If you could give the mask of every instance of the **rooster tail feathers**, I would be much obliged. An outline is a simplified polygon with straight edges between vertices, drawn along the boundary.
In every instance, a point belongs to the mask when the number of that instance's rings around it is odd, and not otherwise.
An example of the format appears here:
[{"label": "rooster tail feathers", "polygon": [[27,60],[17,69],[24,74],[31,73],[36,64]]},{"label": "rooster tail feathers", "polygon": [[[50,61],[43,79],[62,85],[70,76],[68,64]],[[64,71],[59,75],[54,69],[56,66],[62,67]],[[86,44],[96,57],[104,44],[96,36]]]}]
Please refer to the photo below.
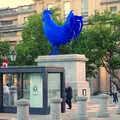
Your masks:
[{"label": "rooster tail feathers", "polygon": [[68,15],[66,20],[70,19],[74,14],[73,15],[73,11],[72,9]]},{"label": "rooster tail feathers", "polygon": [[74,16],[73,19],[73,24],[74,22],[73,27],[73,31],[74,29],[73,35],[73,39],[76,39],[81,31],[82,31],[83,25],[83,16]]},{"label": "rooster tail feathers", "polygon": [[70,22],[72,17],[74,16],[73,11],[74,10],[71,10],[66,19],[64,25],[66,24],[70,24],[68,23]]},{"label": "rooster tail feathers", "polygon": [[81,23],[79,31],[81,32],[84,24],[83,25],[83,20],[80,20],[80,24]]}]

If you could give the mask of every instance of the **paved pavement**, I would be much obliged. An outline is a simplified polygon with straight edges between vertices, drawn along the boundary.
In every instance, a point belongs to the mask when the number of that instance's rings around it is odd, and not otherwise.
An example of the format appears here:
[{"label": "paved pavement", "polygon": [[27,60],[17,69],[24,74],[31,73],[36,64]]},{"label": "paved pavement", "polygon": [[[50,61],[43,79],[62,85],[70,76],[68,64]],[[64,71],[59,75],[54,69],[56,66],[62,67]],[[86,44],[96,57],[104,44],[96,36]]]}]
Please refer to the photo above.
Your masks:
[{"label": "paved pavement", "polygon": [[[99,109],[100,100],[96,97],[92,97],[90,101],[89,100],[87,110],[88,116],[88,120],[120,120],[120,115],[116,114],[116,110],[118,109],[118,104],[113,104],[112,102],[112,98],[109,99],[109,103],[108,108],[109,117],[107,118],[98,118],[97,116]],[[62,120],[77,120],[77,114],[78,108],[76,107],[74,107],[78,104],[75,104],[72,110],[71,111],[67,111],[67,112],[61,115],[62,116]],[[16,120],[16,114],[0,113],[0,120]],[[51,116],[49,115],[30,115],[30,120],[51,120]],[[120,100],[120,97],[119,98]]]}]

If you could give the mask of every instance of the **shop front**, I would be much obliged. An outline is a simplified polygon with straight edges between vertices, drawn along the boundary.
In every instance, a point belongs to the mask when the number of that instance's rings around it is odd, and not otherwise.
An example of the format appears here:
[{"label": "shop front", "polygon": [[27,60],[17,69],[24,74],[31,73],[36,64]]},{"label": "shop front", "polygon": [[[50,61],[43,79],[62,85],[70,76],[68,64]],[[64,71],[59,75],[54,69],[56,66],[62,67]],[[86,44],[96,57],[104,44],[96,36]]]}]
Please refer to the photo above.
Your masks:
[{"label": "shop front", "polygon": [[[18,100],[22,98],[24,98],[30,101],[30,109],[29,109],[31,114],[49,114],[50,110],[50,102],[49,102],[52,97],[61,98],[59,97],[64,98],[65,83],[64,76],[64,68],[48,67],[11,67],[7,68],[0,68],[0,112],[15,113],[16,113],[17,109],[16,107],[17,101]],[[62,108],[61,111],[64,112],[65,110],[65,102],[61,103]]]}]

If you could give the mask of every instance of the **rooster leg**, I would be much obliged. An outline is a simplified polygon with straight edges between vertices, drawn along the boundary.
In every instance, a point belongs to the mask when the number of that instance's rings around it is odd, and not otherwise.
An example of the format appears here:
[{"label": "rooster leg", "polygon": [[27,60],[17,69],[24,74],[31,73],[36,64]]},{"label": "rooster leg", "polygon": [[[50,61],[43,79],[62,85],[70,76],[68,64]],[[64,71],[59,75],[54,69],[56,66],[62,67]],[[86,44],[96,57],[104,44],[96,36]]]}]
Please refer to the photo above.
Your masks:
[{"label": "rooster leg", "polygon": [[59,48],[57,46],[53,46],[53,49],[51,55],[59,55],[60,53]]}]

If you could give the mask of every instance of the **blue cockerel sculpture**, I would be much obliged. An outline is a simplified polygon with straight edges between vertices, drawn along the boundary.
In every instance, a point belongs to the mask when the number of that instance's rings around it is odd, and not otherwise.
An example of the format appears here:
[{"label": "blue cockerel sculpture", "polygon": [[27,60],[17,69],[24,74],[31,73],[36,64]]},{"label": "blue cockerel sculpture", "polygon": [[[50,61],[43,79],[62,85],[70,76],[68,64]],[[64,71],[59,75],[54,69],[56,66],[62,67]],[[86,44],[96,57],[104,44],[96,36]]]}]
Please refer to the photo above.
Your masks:
[{"label": "blue cockerel sculpture", "polygon": [[43,15],[42,20],[44,23],[43,25],[44,33],[46,37],[49,41],[51,44],[53,48],[53,50],[51,54],[54,55],[60,54],[59,49],[60,45],[64,45],[68,43],[69,42],[74,39],[75,40],[79,35],[82,30],[83,26],[83,17],[81,16],[77,16],[73,14],[73,10],[71,11],[70,12],[65,22],[62,26],[57,25],[52,18],[51,14],[53,13],[50,10],[46,9],[43,11]]}]

